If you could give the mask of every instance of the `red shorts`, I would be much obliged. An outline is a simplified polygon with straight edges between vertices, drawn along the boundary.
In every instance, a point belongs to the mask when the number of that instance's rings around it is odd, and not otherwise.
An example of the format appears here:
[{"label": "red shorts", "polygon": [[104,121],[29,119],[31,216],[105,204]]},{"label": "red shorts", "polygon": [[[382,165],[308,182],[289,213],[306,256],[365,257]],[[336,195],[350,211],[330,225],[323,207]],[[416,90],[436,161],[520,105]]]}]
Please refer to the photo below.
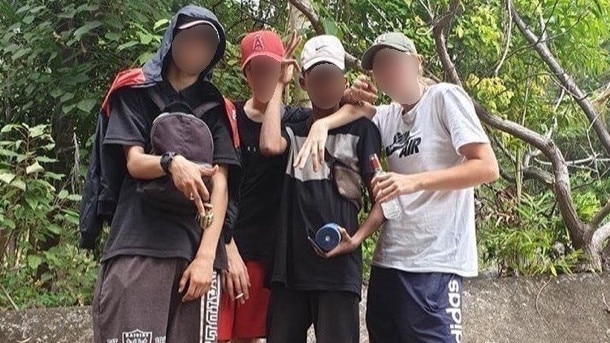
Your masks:
[{"label": "red shorts", "polygon": [[227,341],[233,339],[247,339],[264,338],[266,334],[266,326],[267,312],[270,294],[270,290],[264,287],[265,273],[265,268],[262,263],[255,261],[245,261],[249,276],[251,285],[249,292],[249,298],[243,305],[239,305],[231,300],[227,292],[221,292],[220,314],[219,318],[218,339],[221,341]]}]

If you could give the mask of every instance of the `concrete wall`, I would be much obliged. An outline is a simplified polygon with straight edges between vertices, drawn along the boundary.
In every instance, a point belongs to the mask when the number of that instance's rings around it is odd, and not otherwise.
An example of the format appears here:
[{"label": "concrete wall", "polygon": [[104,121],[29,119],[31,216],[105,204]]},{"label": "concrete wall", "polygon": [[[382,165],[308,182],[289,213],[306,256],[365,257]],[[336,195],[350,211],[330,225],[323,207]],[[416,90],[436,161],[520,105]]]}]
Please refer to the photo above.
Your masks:
[{"label": "concrete wall", "polygon": [[[513,278],[489,280],[478,279],[467,282],[464,296],[465,336],[463,342],[484,343],[502,343],[506,342],[529,343],[570,343],[574,342],[591,343],[610,343],[610,274],[603,275],[583,275],[565,276],[558,278]],[[34,342],[57,343],[91,342],[92,331],[89,308],[59,308],[57,309],[36,309],[19,312],[12,311],[0,312],[0,343]],[[364,324],[362,342],[367,342]],[[365,300],[361,306],[364,311]]]}]

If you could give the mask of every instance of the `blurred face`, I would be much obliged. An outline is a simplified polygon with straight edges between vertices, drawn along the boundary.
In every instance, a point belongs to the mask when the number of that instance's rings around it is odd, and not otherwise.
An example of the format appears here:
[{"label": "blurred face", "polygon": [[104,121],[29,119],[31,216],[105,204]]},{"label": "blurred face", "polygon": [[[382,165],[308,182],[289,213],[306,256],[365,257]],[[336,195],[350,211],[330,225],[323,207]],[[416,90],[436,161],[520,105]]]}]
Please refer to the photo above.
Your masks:
[{"label": "blurred face", "polygon": [[378,51],[375,55],[373,62],[373,75],[380,90],[388,95],[392,100],[402,104],[410,104],[416,102],[412,99],[419,94],[419,77],[421,65],[421,57],[389,48],[385,48]]},{"label": "blurred face", "polygon": [[274,94],[275,88],[281,76],[281,64],[271,58],[264,56],[258,56],[251,59],[246,66],[244,70],[245,75],[253,96],[257,100],[263,103],[269,102]]},{"label": "blurred face", "polygon": [[198,25],[191,28],[180,31],[175,37],[172,43],[172,56],[174,63],[179,70],[189,75],[198,75],[206,69],[210,64],[216,52],[218,45],[218,40],[216,32],[210,25]]},{"label": "blurred face", "polygon": [[303,88],[306,90],[313,105],[321,109],[331,109],[339,104],[346,88],[346,79],[342,70],[333,64],[323,63],[315,66],[306,71],[301,81]]}]

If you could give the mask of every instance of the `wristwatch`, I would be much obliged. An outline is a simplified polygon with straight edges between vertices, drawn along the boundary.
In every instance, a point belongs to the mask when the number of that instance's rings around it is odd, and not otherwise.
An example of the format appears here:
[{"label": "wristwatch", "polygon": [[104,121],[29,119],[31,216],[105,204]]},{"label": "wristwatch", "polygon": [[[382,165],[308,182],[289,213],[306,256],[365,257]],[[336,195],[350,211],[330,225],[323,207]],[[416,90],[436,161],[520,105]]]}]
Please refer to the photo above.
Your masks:
[{"label": "wristwatch", "polygon": [[160,163],[161,167],[163,170],[167,175],[171,175],[170,168],[170,166],[174,158],[177,154],[174,152],[165,152],[161,157]]}]

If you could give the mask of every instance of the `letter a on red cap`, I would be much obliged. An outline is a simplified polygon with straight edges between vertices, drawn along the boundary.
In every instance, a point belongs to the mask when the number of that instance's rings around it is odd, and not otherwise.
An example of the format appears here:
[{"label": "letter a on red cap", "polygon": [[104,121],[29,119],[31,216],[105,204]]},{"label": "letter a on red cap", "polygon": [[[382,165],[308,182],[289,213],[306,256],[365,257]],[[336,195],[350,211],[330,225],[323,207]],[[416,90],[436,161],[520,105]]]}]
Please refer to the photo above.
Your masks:
[{"label": "letter a on red cap", "polygon": [[263,51],[264,49],[264,48],[262,36],[260,34],[255,37],[253,45],[253,51]]}]

